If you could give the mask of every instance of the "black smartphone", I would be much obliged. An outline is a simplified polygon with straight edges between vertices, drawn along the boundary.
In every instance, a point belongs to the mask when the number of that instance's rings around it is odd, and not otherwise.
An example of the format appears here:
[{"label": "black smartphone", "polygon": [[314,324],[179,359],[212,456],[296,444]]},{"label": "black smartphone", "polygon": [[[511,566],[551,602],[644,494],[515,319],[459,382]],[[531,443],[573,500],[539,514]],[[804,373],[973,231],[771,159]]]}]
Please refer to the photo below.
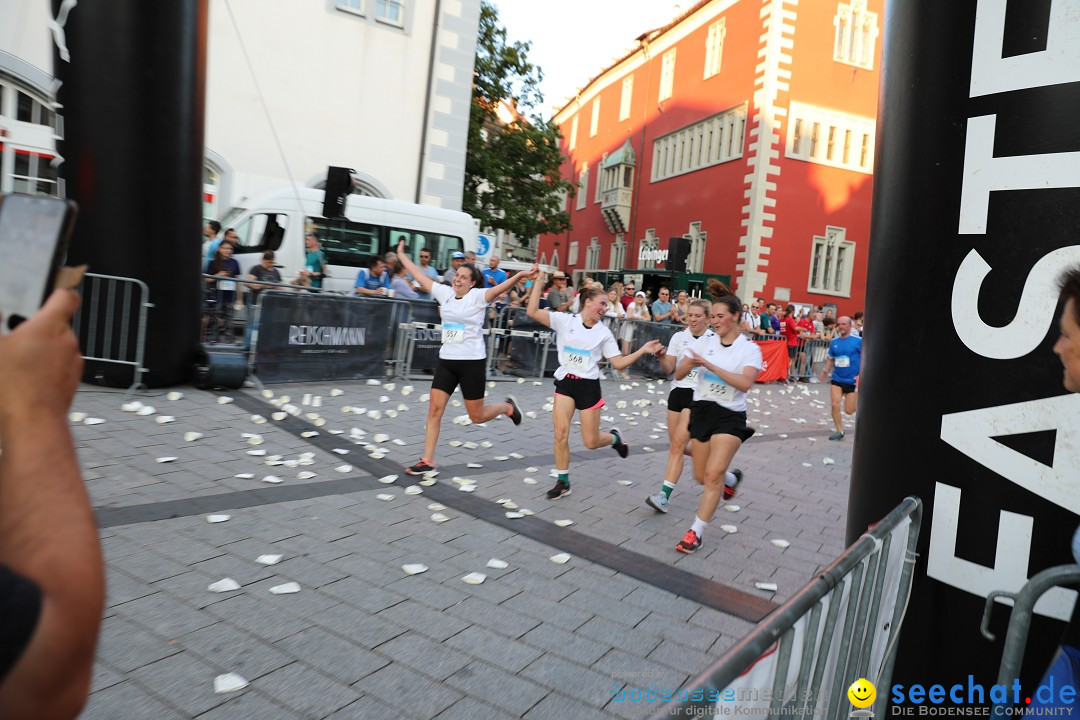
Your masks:
[{"label": "black smartphone", "polygon": [[64,261],[77,210],[74,202],[57,198],[19,194],[0,194],[0,319],[0,333],[9,332],[38,309],[53,290],[57,272]]}]

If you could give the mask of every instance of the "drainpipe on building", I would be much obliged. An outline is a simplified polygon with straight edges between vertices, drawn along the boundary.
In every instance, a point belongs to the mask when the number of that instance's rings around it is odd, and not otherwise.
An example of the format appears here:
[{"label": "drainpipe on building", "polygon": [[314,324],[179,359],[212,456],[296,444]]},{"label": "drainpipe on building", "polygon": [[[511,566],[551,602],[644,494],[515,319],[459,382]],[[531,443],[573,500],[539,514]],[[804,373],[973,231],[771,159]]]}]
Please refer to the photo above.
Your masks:
[{"label": "drainpipe on building", "polygon": [[441,0],[435,0],[431,44],[429,58],[429,65],[427,77],[427,89],[424,107],[418,169],[414,202],[420,205],[424,173],[428,128],[430,121],[429,117],[433,87],[433,75],[437,49],[439,24],[441,13]]},{"label": "drainpipe on building", "polygon": [[629,235],[627,246],[627,266],[632,258],[636,258],[637,254],[635,250],[636,230],[636,222],[640,200],[639,193],[644,161],[644,146],[647,126],[648,100],[651,90],[651,77],[652,69],[649,54],[648,31],[637,38],[641,51],[644,55],[648,68],[646,87],[646,102],[643,110],[640,149],[638,151],[639,165],[638,170],[635,174],[635,185],[633,193],[631,219]]}]

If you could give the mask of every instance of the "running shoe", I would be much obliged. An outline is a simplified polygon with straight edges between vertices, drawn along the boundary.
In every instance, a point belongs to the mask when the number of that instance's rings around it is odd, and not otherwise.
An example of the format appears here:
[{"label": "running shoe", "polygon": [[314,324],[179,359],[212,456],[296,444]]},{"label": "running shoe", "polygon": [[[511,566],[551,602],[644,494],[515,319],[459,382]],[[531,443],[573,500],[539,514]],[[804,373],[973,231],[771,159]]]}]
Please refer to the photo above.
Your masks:
[{"label": "running shoe", "polygon": [[739,469],[732,470],[732,474],[735,475],[736,480],[734,485],[729,485],[725,482],[723,490],[723,496],[724,500],[729,500],[735,497],[737,488],[743,479],[743,472]]},{"label": "running shoe", "polygon": [[842,431],[837,431],[830,435],[828,439],[831,441],[841,441],[845,439],[845,435]]},{"label": "running shoe", "polygon": [[659,491],[654,495],[647,497],[646,504],[653,508],[655,510],[662,513],[668,513],[669,498],[663,491]]},{"label": "running shoe", "polygon": [[546,492],[547,499],[553,500],[561,498],[571,494],[571,489],[568,484],[564,484],[561,480],[557,480],[553,488]]},{"label": "running shoe", "polygon": [[512,411],[509,416],[516,426],[520,425],[522,421],[522,414],[515,396],[510,395],[506,397],[506,402],[511,405]]},{"label": "running shoe", "polygon": [[412,475],[423,475],[432,472],[436,470],[435,466],[422,457],[417,463],[412,466],[405,469],[405,473]]},{"label": "running shoe", "polygon": [[701,538],[693,530],[689,530],[681,541],[675,547],[676,550],[686,554],[693,554],[701,545]]},{"label": "running shoe", "polygon": [[615,441],[611,447],[619,454],[621,458],[627,458],[629,451],[629,446],[622,441],[621,432],[618,428],[611,428],[609,432],[615,437]]}]

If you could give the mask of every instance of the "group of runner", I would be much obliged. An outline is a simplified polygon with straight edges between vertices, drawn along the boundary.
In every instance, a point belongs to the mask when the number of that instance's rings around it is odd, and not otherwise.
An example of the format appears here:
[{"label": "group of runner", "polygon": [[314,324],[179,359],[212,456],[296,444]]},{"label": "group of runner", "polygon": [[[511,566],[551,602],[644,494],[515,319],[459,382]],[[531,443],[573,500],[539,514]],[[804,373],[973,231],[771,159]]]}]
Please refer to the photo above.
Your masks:
[{"label": "group of runner", "polygon": [[[499,285],[485,289],[481,273],[469,263],[458,267],[451,286],[436,284],[409,259],[402,242],[397,255],[409,273],[441,305],[442,339],[439,364],[432,383],[423,457],[405,471],[414,475],[432,474],[441,421],[451,394],[460,385],[470,419],[477,424],[505,415],[519,426],[523,415],[513,395],[495,404],[484,404],[487,352],[482,330],[487,305],[522,280],[533,280],[527,306],[528,317],[554,330],[558,354],[553,407],[554,447],[556,482],[546,495],[553,501],[571,494],[569,433],[575,410],[579,416],[583,443],[590,450],[609,446],[624,459],[630,450],[617,426],[600,431],[601,410],[605,405],[600,384],[602,360],[621,372],[647,353],[657,356],[664,371],[675,375],[668,401],[667,425],[671,444],[662,489],[645,501],[658,512],[667,512],[670,496],[684,468],[684,452],[689,445],[694,477],[705,488],[694,520],[675,550],[689,554],[701,547],[702,536],[722,500],[733,498],[744,473],[730,466],[737,450],[755,431],[747,425],[747,395],[763,366],[759,347],[740,333],[741,302],[723,282],[709,281],[710,300],[696,299],[689,304],[687,328],[675,334],[666,348],[656,339],[625,355],[603,320],[611,300],[601,289],[583,289],[576,315],[539,308],[544,276],[537,265],[516,274]],[[846,340],[835,353],[832,345],[827,369],[840,374],[831,387],[838,439],[844,438],[839,416],[840,398],[851,398],[846,411],[853,412],[861,346]]]}]

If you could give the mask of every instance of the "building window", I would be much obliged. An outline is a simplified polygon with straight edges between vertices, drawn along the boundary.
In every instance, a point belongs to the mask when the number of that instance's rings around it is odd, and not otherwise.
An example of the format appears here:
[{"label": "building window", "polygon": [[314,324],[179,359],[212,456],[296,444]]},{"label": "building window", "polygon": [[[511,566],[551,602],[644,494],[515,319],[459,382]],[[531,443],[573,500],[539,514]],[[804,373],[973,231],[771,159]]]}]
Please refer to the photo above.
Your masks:
[{"label": "building window", "polygon": [[701,222],[692,222],[689,227],[689,231],[684,237],[690,239],[690,246],[686,262],[686,272],[691,273],[703,273],[704,261],[706,246],[707,233],[701,232]]},{"label": "building window", "polygon": [[839,227],[827,226],[825,236],[814,236],[812,247],[808,291],[831,295],[850,297],[850,291],[855,243],[845,239],[846,229]]},{"label": "building window", "polygon": [[724,40],[726,33],[726,22],[724,17],[709,25],[706,43],[704,78],[709,78],[720,73]]},{"label": "building window", "polygon": [[601,98],[598,96],[593,99],[592,106],[590,128],[590,137],[595,137],[597,134],[599,125],[600,105]]},{"label": "building window", "polygon": [[12,191],[31,194],[57,196],[57,169],[50,164],[54,156],[45,154],[22,150],[16,150],[12,175]]},{"label": "building window", "polygon": [[786,156],[792,158],[871,174],[873,167],[874,138],[877,123],[874,119],[846,114],[791,101],[789,108],[789,121]]},{"label": "building window", "polygon": [[55,121],[55,113],[43,103],[25,92],[16,90],[16,112],[15,119],[18,121],[43,125],[49,127],[54,127]]},{"label": "building window", "polygon": [[866,69],[872,69],[877,37],[879,33],[876,13],[867,12],[865,0],[853,0],[849,3],[839,3],[834,21],[835,31],[834,60]]},{"label": "building window", "polygon": [[615,241],[612,245],[609,262],[609,270],[619,270],[625,267],[626,243],[622,234],[617,234]]},{"label": "building window", "polygon": [[576,143],[579,121],[579,115],[575,115],[572,120],[569,141],[569,150],[572,151],[576,148]]},{"label": "building window", "polygon": [[633,88],[633,75],[629,75],[623,79],[621,93],[619,119],[620,122],[628,119],[630,114],[631,108]]},{"label": "building window", "polygon": [[363,15],[364,11],[364,0],[337,0],[337,9],[353,13]]},{"label": "building window", "polygon": [[595,270],[599,269],[599,265],[601,248],[598,237],[592,237],[586,251],[585,269],[590,270]]},{"label": "building window", "polygon": [[577,193],[576,209],[581,210],[585,208],[586,204],[586,200],[589,178],[589,168],[587,162],[579,174]]},{"label": "building window", "polygon": [[579,245],[578,241],[570,241],[567,260],[568,266],[574,266],[578,260],[578,251]]},{"label": "building window", "polygon": [[732,160],[742,157],[747,106],[743,104],[656,139],[654,143],[651,181],[654,182]]},{"label": "building window", "polygon": [[655,228],[650,228],[646,230],[646,236],[640,240],[637,262],[638,269],[655,269],[657,266],[657,260],[647,260],[643,259],[648,252],[659,250],[659,239],[655,233]]},{"label": "building window", "polygon": [[376,19],[382,21],[400,26],[403,25],[404,5],[402,0],[375,0],[376,4],[375,15]]},{"label": "building window", "polygon": [[661,102],[671,97],[673,93],[673,89],[676,55],[676,48],[673,47],[664,54],[662,58],[662,66],[659,87],[658,102]]},{"label": "building window", "polygon": [[595,187],[594,203],[600,203],[602,200],[602,194],[604,190],[609,189],[604,183],[604,179],[608,172],[604,168],[604,161],[606,161],[608,157],[608,153],[604,153],[600,164],[599,165],[600,171],[596,180]]}]

